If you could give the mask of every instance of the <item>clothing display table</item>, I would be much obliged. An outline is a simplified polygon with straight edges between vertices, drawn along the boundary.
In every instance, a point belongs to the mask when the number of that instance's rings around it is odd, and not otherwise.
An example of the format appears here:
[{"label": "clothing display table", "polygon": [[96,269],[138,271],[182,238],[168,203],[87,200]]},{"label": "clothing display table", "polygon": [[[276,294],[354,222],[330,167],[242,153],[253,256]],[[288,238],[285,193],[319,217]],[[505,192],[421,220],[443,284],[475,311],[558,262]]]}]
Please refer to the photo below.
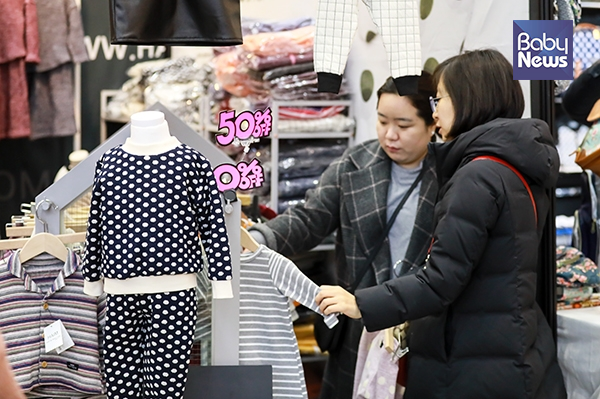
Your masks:
[{"label": "clothing display table", "polygon": [[557,339],[558,359],[562,370],[569,399],[600,399],[600,357],[598,351],[600,347],[600,307],[592,307],[577,309],[561,310],[557,311]]}]

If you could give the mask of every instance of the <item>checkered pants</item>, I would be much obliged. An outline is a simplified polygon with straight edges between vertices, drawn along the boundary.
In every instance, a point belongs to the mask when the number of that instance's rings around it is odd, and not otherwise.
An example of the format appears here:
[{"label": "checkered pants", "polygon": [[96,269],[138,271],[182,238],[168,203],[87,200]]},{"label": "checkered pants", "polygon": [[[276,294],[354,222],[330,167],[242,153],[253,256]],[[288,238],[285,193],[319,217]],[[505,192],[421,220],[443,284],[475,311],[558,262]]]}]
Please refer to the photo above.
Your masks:
[{"label": "checkered pants", "polygon": [[[420,75],[422,66],[419,21],[419,2],[415,0],[362,0],[369,9],[373,22],[378,26],[388,57],[391,73],[393,77]],[[357,27],[358,0],[320,0],[318,6],[314,51],[314,57],[315,71],[340,76],[339,83],[343,73],[354,34]],[[320,84],[323,79],[322,73],[319,77]]]}]

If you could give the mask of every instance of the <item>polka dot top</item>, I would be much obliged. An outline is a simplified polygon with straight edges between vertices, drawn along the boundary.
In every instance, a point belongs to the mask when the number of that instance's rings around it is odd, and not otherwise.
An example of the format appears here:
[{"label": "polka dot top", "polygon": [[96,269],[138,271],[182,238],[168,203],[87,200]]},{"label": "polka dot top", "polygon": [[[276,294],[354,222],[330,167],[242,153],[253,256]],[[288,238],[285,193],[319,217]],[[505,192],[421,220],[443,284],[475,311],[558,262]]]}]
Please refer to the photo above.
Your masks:
[{"label": "polka dot top", "polygon": [[210,163],[204,156],[191,147],[182,144],[172,150],[154,155],[131,155],[118,146],[106,152],[96,165],[82,270],[86,281],[95,282],[105,277],[112,279],[126,279],[135,277],[169,275],[199,272],[202,268],[201,241],[208,259],[208,275],[211,280],[231,280],[231,262],[229,246],[221,200]]}]

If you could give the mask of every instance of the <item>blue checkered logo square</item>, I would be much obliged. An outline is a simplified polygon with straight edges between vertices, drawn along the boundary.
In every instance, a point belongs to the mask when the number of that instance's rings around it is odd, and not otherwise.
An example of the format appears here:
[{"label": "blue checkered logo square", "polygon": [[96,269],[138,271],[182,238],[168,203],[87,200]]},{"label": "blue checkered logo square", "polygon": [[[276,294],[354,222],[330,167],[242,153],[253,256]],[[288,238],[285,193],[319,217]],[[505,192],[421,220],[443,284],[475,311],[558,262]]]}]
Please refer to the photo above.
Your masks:
[{"label": "blue checkered logo square", "polygon": [[572,21],[566,20],[514,20],[513,25],[513,79],[518,80],[573,80],[573,28]]}]

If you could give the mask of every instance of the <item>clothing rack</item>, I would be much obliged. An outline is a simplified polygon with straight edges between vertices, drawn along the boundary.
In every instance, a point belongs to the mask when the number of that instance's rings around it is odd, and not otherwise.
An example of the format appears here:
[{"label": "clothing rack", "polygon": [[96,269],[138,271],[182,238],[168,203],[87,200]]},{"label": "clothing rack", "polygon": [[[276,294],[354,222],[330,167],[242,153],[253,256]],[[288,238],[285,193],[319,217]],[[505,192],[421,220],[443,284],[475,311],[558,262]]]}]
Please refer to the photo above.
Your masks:
[{"label": "clothing rack", "polygon": [[[93,183],[95,167],[96,163],[106,151],[124,142],[130,135],[130,124],[129,122],[90,153],[88,157],[78,164],[63,177],[50,186],[36,197],[35,201],[37,205],[35,230],[57,234],[61,233],[62,219],[62,211],[89,190]],[[239,250],[233,250],[241,247],[240,236],[241,201],[236,201],[231,203],[233,211],[225,216],[231,251],[233,274],[232,286],[234,298],[226,300],[213,300],[212,305],[212,365],[239,365],[239,359],[238,351],[239,345],[239,281],[237,277],[239,273]],[[233,164],[232,160],[212,143],[201,136],[159,102],[147,109],[163,112],[172,134],[181,142],[201,152],[210,162],[213,168],[224,163]]]}]

